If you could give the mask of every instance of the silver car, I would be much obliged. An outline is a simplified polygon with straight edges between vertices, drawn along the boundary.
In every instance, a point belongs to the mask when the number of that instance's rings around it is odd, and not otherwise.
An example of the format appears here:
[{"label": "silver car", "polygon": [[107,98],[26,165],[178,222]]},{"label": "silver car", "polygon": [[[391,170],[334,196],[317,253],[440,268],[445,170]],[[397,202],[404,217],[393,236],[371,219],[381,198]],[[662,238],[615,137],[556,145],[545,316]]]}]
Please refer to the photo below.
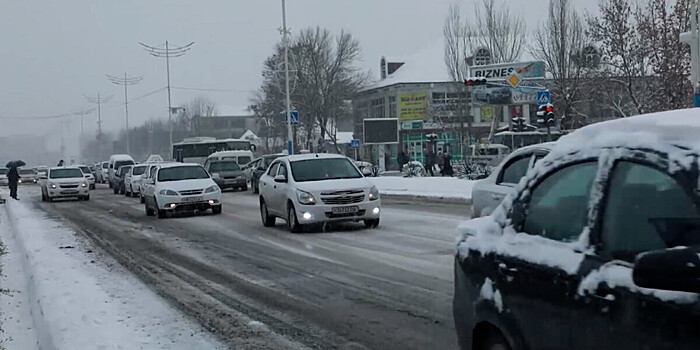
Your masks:
[{"label": "silver car", "polygon": [[516,150],[503,160],[492,172],[488,177],[475,183],[472,190],[473,218],[489,215],[503,200],[507,194],[514,192],[515,186],[526,173],[540,159],[547,155],[555,143],[551,142],[527,146]]}]

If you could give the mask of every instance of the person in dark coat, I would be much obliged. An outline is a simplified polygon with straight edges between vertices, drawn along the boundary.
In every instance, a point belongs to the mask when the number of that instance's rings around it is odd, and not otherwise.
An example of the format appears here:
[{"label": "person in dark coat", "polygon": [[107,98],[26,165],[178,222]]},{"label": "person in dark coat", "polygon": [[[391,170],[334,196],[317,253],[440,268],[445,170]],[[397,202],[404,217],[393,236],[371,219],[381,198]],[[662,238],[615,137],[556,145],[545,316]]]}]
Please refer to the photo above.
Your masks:
[{"label": "person in dark coat", "polygon": [[62,159],[60,160],[59,161],[57,165],[57,167],[61,167],[64,166],[64,160]]},{"label": "person in dark coat", "polygon": [[434,173],[433,169],[435,165],[436,159],[435,155],[432,151],[428,149],[424,149],[424,154],[426,154],[426,161],[425,166],[426,170],[430,173],[431,176],[435,176]]},{"label": "person in dark coat", "polygon": [[10,197],[16,200],[20,200],[17,197],[17,191],[18,181],[20,178],[20,176],[18,172],[17,167],[10,167],[8,172],[7,175],[10,191]]},{"label": "person in dark coat", "polygon": [[443,159],[444,164],[443,167],[443,176],[448,176],[452,177],[454,172],[453,173],[453,168],[451,164],[451,157],[448,152],[444,152]]},{"label": "person in dark coat", "polygon": [[404,149],[400,151],[397,157],[397,160],[399,167],[400,170],[403,169],[404,165],[408,163],[410,161],[409,157]]}]

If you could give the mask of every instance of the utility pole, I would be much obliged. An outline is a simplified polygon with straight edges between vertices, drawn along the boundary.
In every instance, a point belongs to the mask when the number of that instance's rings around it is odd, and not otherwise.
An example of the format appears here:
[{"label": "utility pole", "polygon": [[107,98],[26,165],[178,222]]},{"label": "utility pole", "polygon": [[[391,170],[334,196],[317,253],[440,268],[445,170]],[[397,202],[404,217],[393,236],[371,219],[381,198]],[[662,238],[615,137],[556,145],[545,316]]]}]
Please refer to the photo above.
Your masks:
[{"label": "utility pole", "polygon": [[289,60],[288,56],[289,46],[289,34],[286,23],[286,7],[285,0],[282,0],[282,13],[283,25],[282,29],[283,35],[284,55],[285,75],[285,84],[286,106],[287,134],[288,138],[287,145],[288,154],[291,155],[294,153],[293,148],[293,130],[291,116],[291,101],[290,97],[289,74]]},{"label": "utility pole", "polygon": [[80,138],[79,142],[80,150],[79,155],[80,153],[81,162],[85,160],[84,147],[84,141],[85,137],[84,132],[84,116],[85,116],[91,113],[91,110],[84,110],[80,111],[77,111],[73,113],[80,116]]},{"label": "utility pole", "polygon": [[124,99],[125,113],[126,135],[126,153],[130,155],[130,134],[128,114],[128,98],[127,87],[131,85],[135,85],[143,80],[143,76],[129,77],[125,72],[123,78],[119,77],[107,75],[108,80],[117,85],[124,85]]},{"label": "utility pole", "polygon": [[113,99],[113,95],[105,96],[101,96],[99,92],[95,97],[91,96],[83,96],[89,102],[97,105],[98,115],[98,119],[97,123],[98,127],[98,132],[97,137],[98,141],[99,155],[100,159],[104,159],[102,152],[102,131],[101,127],[102,123],[101,116],[101,105],[107,103]]},{"label": "utility pole", "polygon": [[166,59],[167,90],[168,100],[168,111],[169,133],[169,151],[172,159],[175,156],[172,154],[173,136],[173,128],[172,117],[173,109],[171,101],[171,89],[170,78],[169,59],[183,56],[186,52],[190,50],[194,42],[191,42],[183,46],[177,46],[171,47],[166,39],[165,48],[161,47],[150,46],[139,42],[140,45],[144,47],[149,54],[155,57]]}]

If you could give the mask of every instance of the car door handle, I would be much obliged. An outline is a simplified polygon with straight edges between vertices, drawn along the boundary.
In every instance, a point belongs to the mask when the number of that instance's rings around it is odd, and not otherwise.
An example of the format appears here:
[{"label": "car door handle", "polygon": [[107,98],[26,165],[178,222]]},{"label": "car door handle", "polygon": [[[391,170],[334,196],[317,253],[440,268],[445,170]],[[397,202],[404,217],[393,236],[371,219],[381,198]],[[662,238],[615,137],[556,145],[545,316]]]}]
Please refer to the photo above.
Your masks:
[{"label": "car door handle", "polygon": [[498,264],[498,271],[502,274],[508,276],[513,276],[518,272],[517,268],[514,268],[509,266],[505,263],[502,262]]},{"label": "car door handle", "polygon": [[611,303],[618,299],[618,293],[613,290],[609,288],[599,288],[587,295],[593,299],[598,300],[605,303]]}]

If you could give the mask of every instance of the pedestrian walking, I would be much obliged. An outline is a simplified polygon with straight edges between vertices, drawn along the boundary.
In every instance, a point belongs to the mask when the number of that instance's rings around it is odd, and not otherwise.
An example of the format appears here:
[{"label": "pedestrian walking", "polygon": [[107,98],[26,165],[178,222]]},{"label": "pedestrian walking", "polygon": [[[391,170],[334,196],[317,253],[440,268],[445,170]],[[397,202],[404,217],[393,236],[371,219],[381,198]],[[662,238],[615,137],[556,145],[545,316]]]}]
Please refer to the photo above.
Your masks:
[{"label": "pedestrian walking", "polygon": [[430,173],[431,176],[435,176],[434,173],[434,168],[436,160],[435,154],[429,149],[424,149],[424,154],[426,154],[426,161],[425,166],[426,170]]},{"label": "pedestrian walking", "polygon": [[443,176],[448,176],[452,177],[454,172],[451,163],[451,157],[448,152],[444,152],[443,159],[444,164],[443,169]]},{"label": "pedestrian walking", "polygon": [[16,200],[19,200],[18,196],[17,198],[17,193],[18,181],[20,178],[17,167],[15,166],[11,166],[7,174],[8,181],[10,192],[10,197]]}]

